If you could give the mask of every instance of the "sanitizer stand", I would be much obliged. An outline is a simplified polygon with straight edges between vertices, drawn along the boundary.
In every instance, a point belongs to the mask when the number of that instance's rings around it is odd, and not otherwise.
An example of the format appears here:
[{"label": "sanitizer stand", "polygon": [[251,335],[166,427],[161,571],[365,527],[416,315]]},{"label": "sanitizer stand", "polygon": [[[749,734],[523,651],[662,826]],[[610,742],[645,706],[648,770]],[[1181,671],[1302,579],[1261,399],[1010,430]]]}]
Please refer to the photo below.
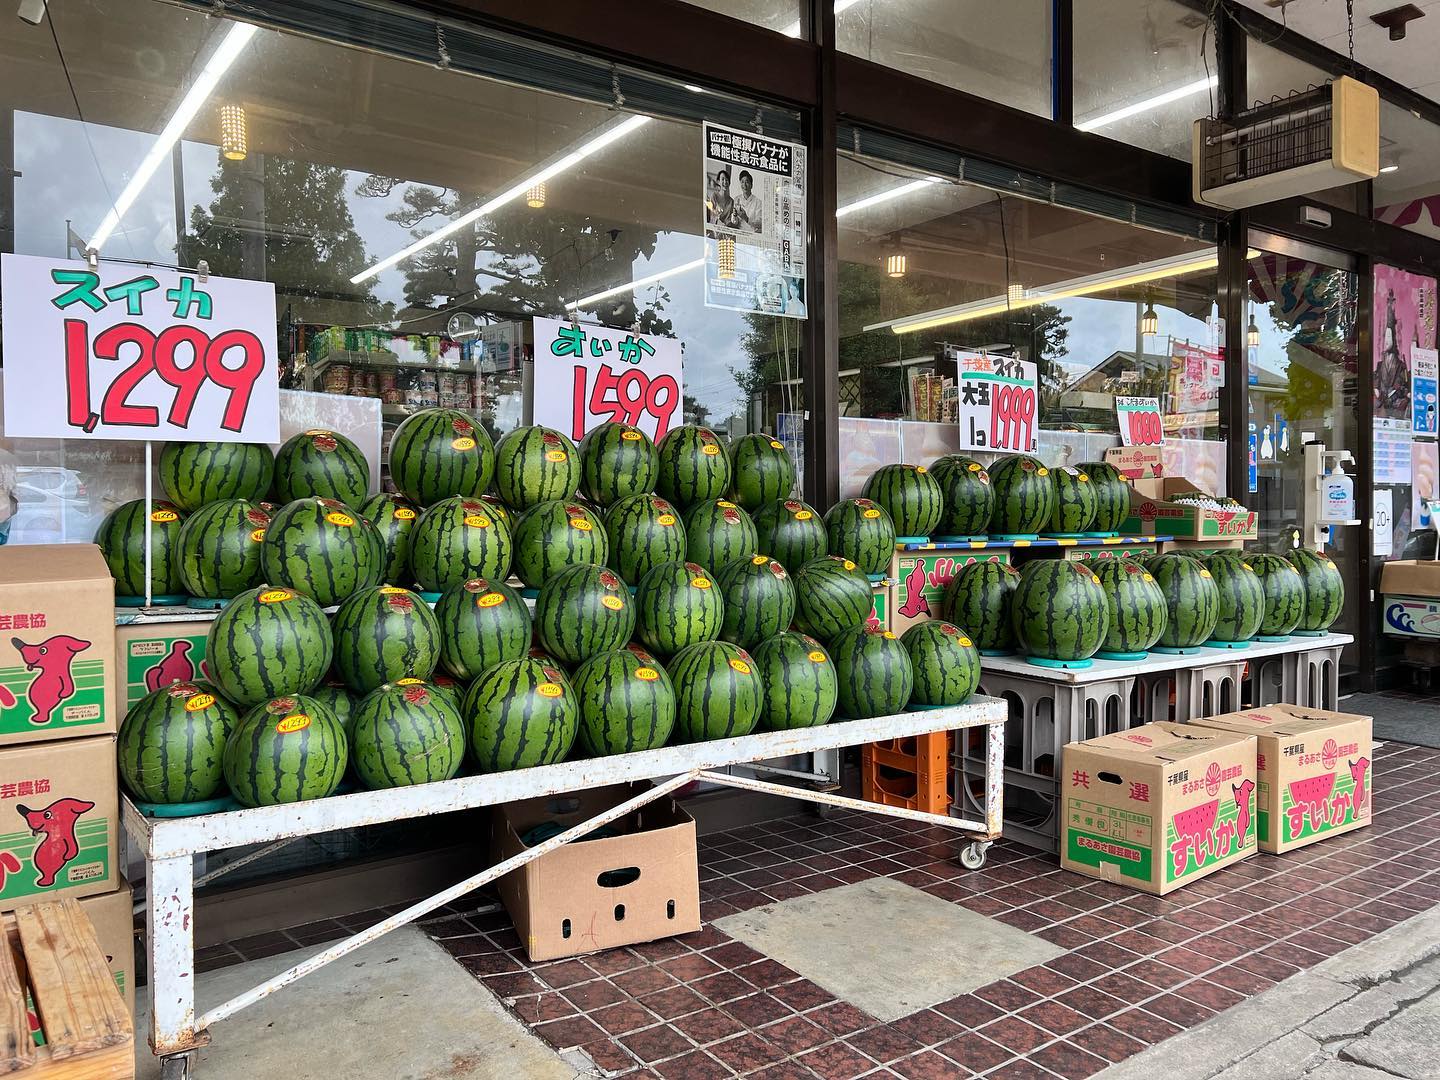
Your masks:
[{"label": "sanitizer stand", "polygon": [[1347,463],[1354,464],[1354,458],[1348,450],[1327,450],[1323,443],[1312,442],[1304,444],[1305,485],[1302,511],[1304,528],[1300,543],[1321,552],[1331,540],[1331,529],[1335,526],[1356,526],[1362,523],[1354,514],[1353,485],[1348,506],[1342,514],[1336,514],[1327,503],[1325,490],[1328,479],[1337,466]]}]

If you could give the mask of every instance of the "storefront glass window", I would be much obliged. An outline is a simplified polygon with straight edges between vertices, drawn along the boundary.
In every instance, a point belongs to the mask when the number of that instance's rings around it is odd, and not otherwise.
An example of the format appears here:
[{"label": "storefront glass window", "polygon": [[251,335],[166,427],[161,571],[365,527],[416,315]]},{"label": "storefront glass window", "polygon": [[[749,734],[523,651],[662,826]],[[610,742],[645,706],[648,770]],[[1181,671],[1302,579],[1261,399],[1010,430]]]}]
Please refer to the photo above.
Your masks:
[{"label": "storefront glass window", "polygon": [[690,4],[707,9],[793,37],[801,37],[801,0],[685,0]]},{"label": "storefront glass window", "polygon": [[1440,240],[1440,130],[1431,122],[1415,115],[1409,110],[1381,99],[1381,173],[1373,182],[1374,217]]}]

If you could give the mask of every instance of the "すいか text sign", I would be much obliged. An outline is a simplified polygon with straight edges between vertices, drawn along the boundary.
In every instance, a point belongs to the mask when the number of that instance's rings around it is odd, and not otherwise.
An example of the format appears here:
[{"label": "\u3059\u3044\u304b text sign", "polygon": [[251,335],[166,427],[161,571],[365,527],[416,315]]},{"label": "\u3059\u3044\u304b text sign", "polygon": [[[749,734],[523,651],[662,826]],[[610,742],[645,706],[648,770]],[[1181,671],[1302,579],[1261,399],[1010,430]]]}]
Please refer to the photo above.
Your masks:
[{"label": "\u3059\u3044\u304b text sign", "polygon": [[958,415],[961,449],[1004,451],[1034,453],[1038,444],[1038,400],[1035,364],[1001,356],[957,354]]},{"label": "\u3059\u3044\u304b text sign", "polygon": [[611,420],[639,427],[657,442],[681,416],[682,390],[682,364],[679,340],[594,325],[579,324],[538,317],[534,321],[536,391],[532,422],[561,430],[578,442],[588,431]]},{"label": "\u3059\u3044\u304b text sign", "polygon": [[1115,402],[1119,431],[1123,446],[1158,446],[1164,443],[1163,423],[1158,398],[1117,396]]},{"label": "\u3059\u3044\u304b text sign", "polygon": [[93,269],[85,262],[6,254],[0,260],[0,300],[3,304],[5,430],[9,437],[278,443],[278,371],[275,296],[273,283],[201,276],[196,273],[106,262]]}]

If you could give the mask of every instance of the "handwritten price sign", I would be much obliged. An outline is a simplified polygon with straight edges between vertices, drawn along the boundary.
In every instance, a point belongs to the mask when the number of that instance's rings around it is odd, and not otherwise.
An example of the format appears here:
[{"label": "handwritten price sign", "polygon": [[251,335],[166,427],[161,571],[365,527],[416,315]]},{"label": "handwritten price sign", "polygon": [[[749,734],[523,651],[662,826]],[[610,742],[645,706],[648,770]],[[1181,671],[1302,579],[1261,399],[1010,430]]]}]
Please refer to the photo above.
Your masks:
[{"label": "handwritten price sign", "polygon": [[591,325],[578,325],[553,319],[535,318],[534,323],[536,392],[532,422],[565,431],[576,441],[603,422],[621,422],[640,427],[657,441],[681,418],[682,368],[680,342],[674,339]]},{"label": "handwritten price sign", "polygon": [[1158,398],[1116,396],[1115,404],[1120,435],[1123,446],[1161,446],[1164,441],[1163,423]]},{"label": "handwritten price sign", "polygon": [[956,357],[959,398],[959,418],[961,449],[1032,453],[1037,449],[1038,405],[1035,364],[998,356],[961,354]]},{"label": "handwritten price sign", "polygon": [[278,442],[278,375],[274,286],[270,283],[210,277],[127,264],[103,263],[93,270],[85,263],[6,254],[0,260],[0,297],[6,313],[3,326],[5,427],[9,437],[175,441]]}]

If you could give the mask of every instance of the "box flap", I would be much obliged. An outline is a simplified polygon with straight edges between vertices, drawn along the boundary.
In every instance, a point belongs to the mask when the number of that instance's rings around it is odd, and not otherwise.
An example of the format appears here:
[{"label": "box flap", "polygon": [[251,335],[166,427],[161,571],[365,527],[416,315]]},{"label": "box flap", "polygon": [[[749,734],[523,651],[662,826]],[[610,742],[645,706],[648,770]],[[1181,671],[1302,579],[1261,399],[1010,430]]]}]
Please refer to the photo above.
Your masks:
[{"label": "box flap", "polygon": [[0,585],[47,583],[66,584],[83,581],[111,581],[111,575],[98,547],[92,544],[57,544],[53,545],[24,545],[0,547]]},{"label": "box flap", "polygon": [[1357,716],[1335,719],[1345,714],[1318,715],[1310,714],[1298,715],[1288,711],[1282,705],[1200,719],[1196,723],[1207,728],[1214,728],[1256,735],[1281,737],[1305,734],[1335,726],[1348,720],[1360,720],[1365,718]]},{"label": "box flap", "polygon": [[1087,740],[1080,745],[1085,748],[1124,755],[1135,760],[1164,764],[1211,754],[1216,747],[1243,741],[1246,736],[1167,722],[1157,722]]},{"label": "box flap", "polygon": [[1380,592],[1390,595],[1440,596],[1440,560],[1395,560],[1386,562],[1383,566],[1380,581]]}]

